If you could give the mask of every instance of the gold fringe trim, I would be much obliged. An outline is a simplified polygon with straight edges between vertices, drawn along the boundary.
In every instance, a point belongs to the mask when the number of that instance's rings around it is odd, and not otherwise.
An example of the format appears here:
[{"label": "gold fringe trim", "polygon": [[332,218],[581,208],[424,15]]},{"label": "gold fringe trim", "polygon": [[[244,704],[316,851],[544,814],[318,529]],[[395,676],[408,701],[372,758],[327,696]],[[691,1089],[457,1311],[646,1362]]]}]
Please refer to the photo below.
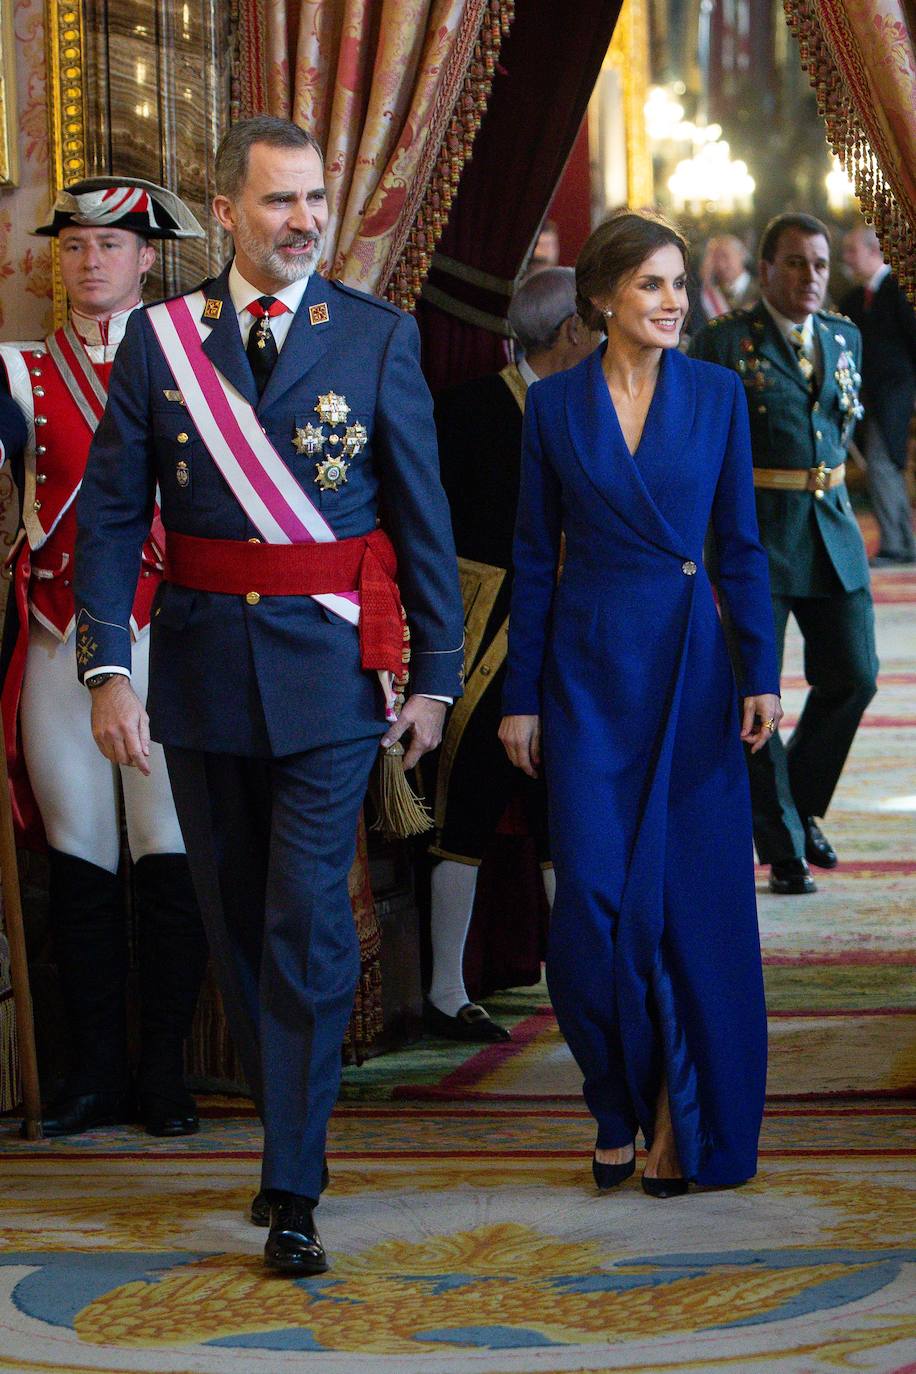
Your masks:
[{"label": "gold fringe trim", "polygon": [[377,957],[363,967],[357,989],[353,1012],[343,1043],[344,1062],[360,1065],[383,1031],[382,997],[382,982],[380,961]]},{"label": "gold fringe trim", "polygon": [[445,227],[463,170],[472,156],[474,142],[489,100],[501,45],[515,17],[515,0],[487,0],[467,71],[425,187],[422,200],[403,244],[399,245],[393,273],[385,291],[386,298],[406,311],[412,311],[431,263],[433,253]]},{"label": "gold fringe trim", "polygon": [[855,43],[839,4],[819,5],[816,0],[783,0],[788,25],[799,44],[802,64],[816,93],[818,111],[825,122],[828,141],[854,186],[865,219],[875,227],[885,257],[910,300],[916,306],[916,231],[895,194],[893,184],[894,153],[874,131],[869,137],[864,110],[875,96],[865,89],[857,103],[853,80],[839,68],[837,55],[848,51],[852,62]]},{"label": "gold fringe trim", "polygon": [[0,1112],[12,1111],[21,1101],[21,1089],[17,1031],[14,1000],[12,996],[8,996],[0,1002]]}]

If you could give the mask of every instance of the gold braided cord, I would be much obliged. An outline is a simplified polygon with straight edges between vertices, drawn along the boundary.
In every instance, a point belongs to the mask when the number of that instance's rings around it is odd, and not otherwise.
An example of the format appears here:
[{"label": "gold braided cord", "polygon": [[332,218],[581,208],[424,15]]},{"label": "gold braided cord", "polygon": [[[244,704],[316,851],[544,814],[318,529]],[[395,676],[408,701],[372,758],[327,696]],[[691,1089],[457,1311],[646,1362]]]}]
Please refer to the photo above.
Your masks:
[{"label": "gold braided cord", "polygon": [[867,36],[871,59],[884,43],[889,60],[900,55],[912,69],[913,49],[904,23],[896,22],[891,14],[878,15],[879,4],[854,5],[837,0],[783,0],[788,24],[799,44],[802,66],[807,70],[817,98],[818,109],[825,122],[828,141],[852,183],[865,218],[877,231],[884,255],[909,299],[916,305],[916,183],[911,159],[900,141],[915,143],[912,95],[909,101],[909,112],[894,107],[893,96],[902,94],[890,63],[883,68],[887,85],[877,86],[869,69],[849,11],[854,8],[861,23],[870,20]]},{"label": "gold braided cord", "polygon": [[403,309],[412,311],[429,268],[433,253],[444,229],[463,170],[472,155],[474,142],[488,103],[502,40],[514,20],[515,0],[486,0],[478,32],[473,39],[473,48],[465,77],[438,149],[433,148],[428,178],[418,173],[417,184],[425,187],[413,220],[394,244],[382,277],[383,282],[390,275],[384,295]]}]

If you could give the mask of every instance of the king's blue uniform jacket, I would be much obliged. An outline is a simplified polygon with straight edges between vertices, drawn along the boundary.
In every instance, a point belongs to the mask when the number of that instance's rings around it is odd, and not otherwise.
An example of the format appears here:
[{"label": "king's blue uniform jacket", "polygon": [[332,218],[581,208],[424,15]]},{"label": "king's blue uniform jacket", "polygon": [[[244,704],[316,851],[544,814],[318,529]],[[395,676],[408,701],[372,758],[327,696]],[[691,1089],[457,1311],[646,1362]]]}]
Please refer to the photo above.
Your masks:
[{"label": "king's blue uniform jacket", "polygon": [[[378,675],[361,668],[357,630],[309,598],[204,593],[165,583],[153,609],[148,705],[152,735],[163,742],[177,809],[232,1034],[265,1127],[261,1186],[319,1198],[327,1119],[337,1096],[343,1039],[359,974],[359,950],[347,888],[359,812],[385,720]],[[431,399],[420,369],[415,321],[389,304],[319,277],[310,279],[260,401],[228,288],[228,271],[203,286],[209,334],[202,345],[214,365],[253,406],[264,431],[339,538],[365,535],[381,524],[397,549],[399,587],[411,631],[411,691],[444,696],[460,695],[463,663],[463,611],[447,503],[439,479]],[[135,313],[113,368],[107,410],[95,436],[79,501],[76,563],[77,653],[81,672],[130,664],[128,620],[143,538],[148,530],[157,486],[165,532],[241,541],[259,537],[196,432],[145,312]],[[348,425],[362,424],[368,436],[339,490],[322,490],[315,480],[320,459],[297,452],[295,431],[320,424],[319,398],[331,392],[345,399]],[[324,423],[326,457],[340,458],[346,426]]]},{"label": "king's blue uniform jacket", "polygon": [[[398,551],[399,584],[411,631],[410,690],[453,696],[461,695],[463,619],[448,508],[440,483],[431,402],[419,365],[418,331],[412,318],[384,301],[316,276],[310,280],[260,402],[246,355],[225,271],[201,288],[207,300],[222,302],[203,347],[211,361],[256,409],[261,426],[339,538],[366,534],[381,522]],[[376,675],[360,669],[357,631],[309,597],[263,597],[256,606],[237,595],[204,593],[163,584],[153,614],[148,707],[153,737],[168,745],[253,756],[279,756],[384,729],[381,691]],[[108,405],[93,442],[78,507],[79,531],[75,574],[79,670],[130,664],[130,603],[158,484],[165,529],[210,538],[245,540],[258,535],[199,438],[144,311],[132,317],[112,371]],[[295,429],[320,422],[315,408],[321,393],[343,395],[350,409],[346,424],[364,424],[369,440],[350,465],[347,481],[336,491],[321,491],[315,482],[316,460],[296,452]],[[309,305],[326,304],[327,323],[310,324]],[[346,426],[325,427],[342,437]]]}]

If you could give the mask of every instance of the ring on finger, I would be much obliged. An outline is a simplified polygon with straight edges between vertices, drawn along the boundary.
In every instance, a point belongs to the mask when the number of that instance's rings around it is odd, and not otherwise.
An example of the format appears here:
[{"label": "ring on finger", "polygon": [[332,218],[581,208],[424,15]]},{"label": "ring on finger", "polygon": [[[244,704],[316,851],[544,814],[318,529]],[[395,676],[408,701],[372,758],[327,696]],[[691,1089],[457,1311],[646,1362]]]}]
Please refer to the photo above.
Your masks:
[{"label": "ring on finger", "polygon": [[764,722],[764,728],[772,734],[775,733],[777,727],[775,718],[771,717]]}]

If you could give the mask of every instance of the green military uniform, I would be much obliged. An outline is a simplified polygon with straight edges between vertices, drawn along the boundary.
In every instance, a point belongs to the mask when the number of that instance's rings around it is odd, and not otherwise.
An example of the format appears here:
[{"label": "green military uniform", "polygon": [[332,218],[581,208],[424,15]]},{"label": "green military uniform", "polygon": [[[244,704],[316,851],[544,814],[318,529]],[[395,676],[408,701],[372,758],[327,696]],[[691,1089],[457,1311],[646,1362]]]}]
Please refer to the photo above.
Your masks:
[{"label": "green military uniform", "polygon": [[730,368],[741,374],[749,406],[758,518],[762,541],[768,553],[777,639],[781,655],[788,614],[794,614],[805,640],[805,673],[811,687],[802,715],[786,747],[777,735],[767,749],[749,757],[756,848],[763,863],[804,857],[805,841],[801,818],[825,815],[863,711],[876,691],[877,658],[867,556],[840,470],[855,417],[861,412],[858,397],[861,339],[857,327],[844,316],[820,310],[813,316],[814,372],[799,357],[764,303],[712,320],[691,342],[692,355]]}]

